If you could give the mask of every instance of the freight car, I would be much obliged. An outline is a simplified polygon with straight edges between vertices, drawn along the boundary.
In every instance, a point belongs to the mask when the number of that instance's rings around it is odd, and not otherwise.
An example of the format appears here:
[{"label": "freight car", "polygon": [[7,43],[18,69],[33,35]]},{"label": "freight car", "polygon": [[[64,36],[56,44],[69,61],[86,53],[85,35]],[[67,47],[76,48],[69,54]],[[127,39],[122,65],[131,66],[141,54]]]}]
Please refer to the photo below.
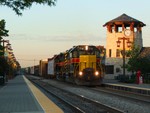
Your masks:
[{"label": "freight car", "polygon": [[48,71],[47,71],[49,78],[56,78],[56,68],[55,67],[56,63],[55,63],[58,55],[54,55],[54,57],[50,58],[48,58]]},{"label": "freight car", "polygon": [[75,46],[72,48],[63,53],[58,54],[60,55],[55,56],[53,68],[55,68],[51,70],[55,71],[54,73],[57,79],[62,80],[63,80],[75,83],[78,85],[100,85],[102,81],[104,74],[104,67],[103,60],[105,59],[101,58],[104,56],[101,54],[104,54],[103,49],[101,49],[95,46],[89,45],[90,46],[84,45],[77,45],[79,46]]},{"label": "freight car", "polygon": [[47,70],[48,68],[48,63],[47,59],[42,59],[44,60],[40,60],[39,65],[39,76],[46,78],[48,78]]}]

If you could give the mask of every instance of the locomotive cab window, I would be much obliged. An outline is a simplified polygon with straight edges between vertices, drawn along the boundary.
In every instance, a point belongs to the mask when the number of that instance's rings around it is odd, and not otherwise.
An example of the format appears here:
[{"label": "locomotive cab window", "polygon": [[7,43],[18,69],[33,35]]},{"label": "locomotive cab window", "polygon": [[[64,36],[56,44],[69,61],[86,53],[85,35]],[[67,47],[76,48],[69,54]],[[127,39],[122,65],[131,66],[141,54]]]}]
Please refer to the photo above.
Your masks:
[{"label": "locomotive cab window", "polygon": [[73,59],[74,58],[78,57],[78,52],[76,51],[75,50],[72,54]]},{"label": "locomotive cab window", "polygon": [[70,58],[72,58],[72,53],[70,53]]},{"label": "locomotive cab window", "polygon": [[79,55],[86,55],[86,52],[84,51],[79,51]]}]

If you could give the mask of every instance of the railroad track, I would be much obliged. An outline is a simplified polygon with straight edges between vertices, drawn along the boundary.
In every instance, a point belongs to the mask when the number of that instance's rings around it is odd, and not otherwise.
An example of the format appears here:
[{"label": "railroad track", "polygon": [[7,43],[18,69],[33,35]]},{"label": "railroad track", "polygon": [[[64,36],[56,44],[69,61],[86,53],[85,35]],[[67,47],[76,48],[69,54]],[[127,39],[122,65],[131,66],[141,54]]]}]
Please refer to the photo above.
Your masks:
[{"label": "railroad track", "polygon": [[68,108],[71,108],[73,112],[78,113],[125,113],[122,111],[117,109],[101,103],[95,100],[90,99],[82,95],[78,95],[73,93],[54,86],[50,85],[49,84],[44,82],[40,80],[37,80],[33,79],[35,80],[29,79],[33,82],[39,86],[47,92],[54,96],[56,97],[54,98],[58,98],[62,101],[70,107]]},{"label": "railroad track", "polygon": [[[38,87],[47,92],[48,94],[52,95],[52,97],[56,98],[56,99],[64,104],[68,107],[69,107],[70,110],[71,108],[71,112],[76,113],[85,113],[85,112],[81,110],[77,107],[73,105],[67,101],[65,99],[61,98],[54,93],[50,91],[46,88],[45,89],[46,83],[42,83],[38,82],[41,80],[39,79],[34,79],[27,77],[30,81]],[[70,113],[70,112],[69,111],[69,113]]]},{"label": "railroad track", "polygon": [[108,91],[108,89],[97,87],[99,88],[91,88],[88,90],[92,90],[96,92],[97,93],[102,93],[100,92],[107,94],[112,95],[123,98],[137,102],[141,102],[146,104],[150,104],[150,96],[138,94],[136,93],[121,91],[110,89]]}]

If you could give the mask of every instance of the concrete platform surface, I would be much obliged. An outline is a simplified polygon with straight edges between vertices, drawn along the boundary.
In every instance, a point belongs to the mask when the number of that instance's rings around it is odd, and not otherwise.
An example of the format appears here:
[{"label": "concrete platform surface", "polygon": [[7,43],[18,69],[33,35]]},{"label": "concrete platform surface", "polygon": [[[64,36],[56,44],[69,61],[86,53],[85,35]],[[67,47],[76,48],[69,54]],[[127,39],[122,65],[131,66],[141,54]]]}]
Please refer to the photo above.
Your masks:
[{"label": "concrete platform surface", "polygon": [[104,79],[103,82],[104,86],[107,87],[115,89],[128,91],[136,93],[145,94],[143,95],[148,95],[149,97],[150,93],[150,84],[143,84],[129,83],[124,83],[117,81],[119,80]]},{"label": "concrete platform surface", "polygon": [[[22,75],[18,75],[18,76],[14,78],[15,79],[9,81],[4,87],[0,88],[0,113],[55,113],[53,112],[58,111],[57,113],[61,111],[62,112],[61,110],[55,110],[54,106],[55,104],[51,102],[52,103],[48,106],[52,106],[54,109],[54,111],[51,107],[52,110],[50,111],[49,109],[50,107],[45,110],[41,103],[40,102],[38,98],[39,97],[43,99],[47,102],[47,101],[51,101],[47,98],[43,97],[44,93],[42,96],[41,93],[32,83],[31,83],[23,76]],[[36,90],[36,92],[33,91]],[[38,97],[35,97],[36,96]]]},{"label": "concrete platform surface", "polygon": [[112,84],[117,84],[122,85],[131,86],[139,88],[146,88],[150,89],[150,84],[144,84],[146,83],[141,84],[131,83],[127,83],[119,82],[118,80],[110,79],[105,79],[104,78],[103,83]]}]

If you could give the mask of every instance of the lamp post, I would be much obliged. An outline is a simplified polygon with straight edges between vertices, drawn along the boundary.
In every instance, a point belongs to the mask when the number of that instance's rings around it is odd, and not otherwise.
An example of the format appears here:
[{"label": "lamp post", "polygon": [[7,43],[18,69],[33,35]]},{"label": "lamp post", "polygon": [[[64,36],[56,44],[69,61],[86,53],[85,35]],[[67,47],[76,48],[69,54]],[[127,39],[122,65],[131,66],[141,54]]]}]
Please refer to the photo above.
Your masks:
[{"label": "lamp post", "polygon": [[[122,52],[121,51],[123,58],[122,56],[123,60],[123,76],[125,76],[125,60],[126,52],[125,54],[126,48],[125,49],[126,45],[127,44],[128,49],[130,46],[131,48],[131,40],[130,42],[129,38],[123,37],[119,37],[117,43],[117,47],[120,47],[121,41],[122,40],[123,49]],[[125,42],[126,42],[126,43],[125,43]]]}]

